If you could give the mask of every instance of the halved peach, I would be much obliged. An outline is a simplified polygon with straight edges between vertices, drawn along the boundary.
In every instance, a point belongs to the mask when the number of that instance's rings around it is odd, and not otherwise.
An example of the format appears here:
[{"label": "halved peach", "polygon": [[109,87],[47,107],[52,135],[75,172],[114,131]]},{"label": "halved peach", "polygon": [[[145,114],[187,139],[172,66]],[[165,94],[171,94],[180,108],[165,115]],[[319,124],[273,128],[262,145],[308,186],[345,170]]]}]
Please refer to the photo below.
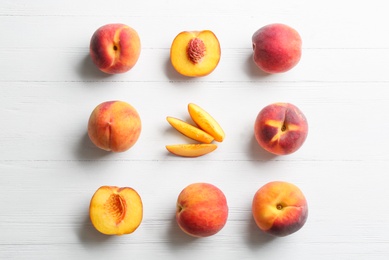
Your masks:
[{"label": "halved peach", "polygon": [[185,76],[194,77],[206,76],[214,70],[220,61],[221,51],[218,39],[212,31],[208,30],[204,30],[202,31],[184,31],[178,34],[173,41],[171,46],[170,55],[171,62],[176,71]]},{"label": "halved peach", "polygon": [[175,145],[166,145],[166,149],[170,152],[176,155],[186,157],[196,157],[204,155],[209,153],[213,151],[217,148],[217,145],[213,144],[177,144]]},{"label": "halved peach", "polygon": [[214,139],[212,136],[200,129],[188,123],[176,118],[172,117],[167,117],[167,120],[170,124],[173,127],[178,131],[184,135],[194,140],[199,142],[208,144],[211,143]]},{"label": "halved peach", "polygon": [[221,142],[225,139],[225,134],[223,130],[217,121],[207,112],[196,104],[190,103],[188,106],[188,110],[191,117],[196,124],[203,130],[212,136],[213,136],[215,141]]},{"label": "halved peach", "polygon": [[91,200],[89,210],[91,222],[96,229],[100,232],[107,235],[118,235],[129,234],[135,231],[141,223],[143,216],[143,206],[141,198],[137,192],[133,189],[128,187],[101,186],[94,194]]}]

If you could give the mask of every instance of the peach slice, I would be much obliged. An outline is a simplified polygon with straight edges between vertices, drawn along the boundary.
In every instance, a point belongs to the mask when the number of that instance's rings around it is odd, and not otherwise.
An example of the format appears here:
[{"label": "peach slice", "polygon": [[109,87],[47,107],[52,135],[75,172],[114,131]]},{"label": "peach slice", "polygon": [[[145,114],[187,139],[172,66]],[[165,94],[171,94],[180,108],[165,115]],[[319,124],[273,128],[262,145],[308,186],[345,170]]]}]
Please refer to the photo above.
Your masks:
[{"label": "peach slice", "polygon": [[89,210],[91,222],[96,229],[100,232],[107,235],[118,235],[129,234],[135,231],[141,223],[143,216],[143,206],[142,201],[138,193],[134,189],[127,187],[101,186],[94,194],[91,200]]},{"label": "peach slice", "polygon": [[170,124],[173,127],[178,131],[184,135],[194,140],[199,141],[199,142],[208,144],[212,142],[214,139],[212,136],[200,129],[194,126],[179,119],[172,117],[167,117],[167,120]]},{"label": "peach slice", "polygon": [[185,31],[178,34],[173,41],[171,46],[170,55],[171,62],[176,71],[185,76],[196,77],[205,76],[209,74],[215,69],[219,62],[221,54],[220,44],[215,34],[209,30],[205,30],[201,31]]},{"label": "peach slice", "polygon": [[223,130],[217,121],[207,112],[203,109],[197,105],[190,103],[188,106],[188,110],[191,117],[196,124],[203,130],[212,136],[213,136],[215,141],[221,142],[225,139],[225,134]]},{"label": "peach slice", "polygon": [[166,145],[166,149],[170,152],[176,155],[184,157],[197,157],[202,156],[209,153],[213,151],[217,148],[217,145],[213,144],[177,144],[175,145]]}]

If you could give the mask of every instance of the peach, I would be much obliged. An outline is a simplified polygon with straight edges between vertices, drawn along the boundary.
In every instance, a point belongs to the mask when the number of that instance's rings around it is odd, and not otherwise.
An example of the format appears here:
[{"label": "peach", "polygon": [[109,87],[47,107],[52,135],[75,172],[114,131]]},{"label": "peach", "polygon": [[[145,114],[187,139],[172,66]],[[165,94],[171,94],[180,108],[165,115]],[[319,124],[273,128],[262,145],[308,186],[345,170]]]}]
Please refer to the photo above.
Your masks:
[{"label": "peach", "polygon": [[133,189],[128,187],[101,186],[94,194],[90,202],[89,212],[91,221],[94,227],[100,232],[107,235],[118,235],[129,234],[133,232],[138,228],[142,221],[143,215],[143,206],[141,198],[137,192]]},{"label": "peach", "polygon": [[90,40],[90,55],[94,64],[102,71],[109,74],[123,73],[129,71],[137,63],[141,50],[141,43],[137,32],[132,28],[124,24],[106,24],[95,31]]},{"label": "peach", "polygon": [[92,142],[98,147],[106,151],[123,152],[131,148],[137,141],[141,132],[141,121],[138,113],[134,107],[127,103],[122,101],[108,101],[100,104],[93,110],[90,116],[88,124],[88,134]]},{"label": "peach", "polygon": [[213,144],[178,144],[174,145],[166,145],[166,149],[173,154],[184,157],[197,157],[202,156],[209,153],[213,151],[217,148],[217,145]]},{"label": "peach", "polygon": [[177,201],[176,220],[180,228],[189,235],[196,237],[206,237],[214,235],[220,231],[226,224],[228,216],[228,207],[226,198],[224,194],[220,189],[213,185],[208,183],[193,183],[184,188],[179,195]]},{"label": "peach", "polygon": [[188,106],[188,111],[193,121],[203,130],[215,138],[213,139],[218,142],[222,142],[224,140],[225,136],[224,130],[222,129],[220,125],[209,113],[199,106],[195,104],[191,103]]},{"label": "peach", "polygon": [[263,108],[259,113],[255,121],[254,131],[255,137],[259,145],[269,152],[278,155],[285,155],[290,154],[298,150],[302,146],[306,139],[308,132],[308,124],[306,118],[299,108],[289,103],[274,103]]},{"label": "peach", "polygon": [[194,126],[179,119],[172,117],[167,117],[167,120],[171,126],[184,135],[196,141],[207,144],[211,143],[214,139],[212,136],[200,129]]},{"label": "peach", "polygon": [[302,52],[302,41],[299,33],[288,25],[276,23],[267,25],[261,28],[254,33],[252,37],[253,50],[254,54],[253,53],[254,62],[259,68],[268,73],[279,73],[288,71],[297,65],[300,60]]},{"label": "peach", "polygon": [[254,220],[259,228],[266,233],[276,236],[287,236],[301,229],[306,222],[308,215],[308,205],[305,196],[299,188],[293,184],[287,182],[275,181],[274,182],[270,182],[263,186],[255,193],[252,204],[252,212]]},{"label": "peach", "polygon": [[220,45],[217,37],[211,30],[204,30],[202,31],[184,31],[178,34],[173,41],[171,46],[170,55],[171,62],[176,71],[185,76],[194,77],[206,76],[212,72],[217,66],[219,62],[221,54]]}]

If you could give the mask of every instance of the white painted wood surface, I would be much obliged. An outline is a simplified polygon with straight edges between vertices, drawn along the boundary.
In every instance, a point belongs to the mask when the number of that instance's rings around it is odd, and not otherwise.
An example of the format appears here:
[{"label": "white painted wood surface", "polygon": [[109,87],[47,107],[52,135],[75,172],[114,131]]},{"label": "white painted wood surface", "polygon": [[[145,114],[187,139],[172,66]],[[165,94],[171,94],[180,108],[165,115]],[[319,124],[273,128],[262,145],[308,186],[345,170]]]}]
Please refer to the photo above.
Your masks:
[{"label": "white painted wood surface", "polygon": [[[387,0],[358,1],[257,1],[172,1],[30,1],[3,0],[0,4],[0,116],[2,120],[0,131],[0,259],[299,259],[389,259],[389,151],[389,119],[389,44]],[[286,238],[273,238],[262,234],[255,226],[250,211],[252,196],[261,185],[274,180],[291,181],[301,188],[308,199],[310,214],[306,225],[296,233]],[[213,237],[195,240],[181,232],[174,221],[175,204],[179,192],[188,184],[199,181],[213,183],[225,192],[230,210],[228,222],[222,231]],[[277,101],[290,102],[298,106],[307,116],[310,128],[308,139],[301,149],[292,155],[275,157],[263,152],[253,140],[253,126],[256,115],[263,106]],[[86,135],[86,124],[91,111],[98,103],[115,99],[124,100],[134,105],[142,117],[143,131],[137,144],[128,153],[108,154],[93,146]],[[132,186],[141,194],[144,205],[144,219],[138,230],[130,236],[106,237],[95,231],[88,218],[89,200],[100,185]],[[102,75],[93,65],[88,56],[90,35],[101,25],[113,22],[127,23],[138,31],[142,42],[142,53],[136,66],[129,73],[113,76]],[[262,74],[251,61],[251,36],[257,28],[272,22],[283,22],[297,29],[303,38],[303,57],[298,66],[284,74],[267,76]],[[166,144],[189,141],[170,128],[165,119],[168,115],[187,119],[186,105],[192,101],[207,109],[225,129],[227,137],[215,152],[204,157],[188,159],[170,156],[164,148]],[[207,77],[190,79],[179,76],[172,68],[169,61],[169,51],[172,40],[180,31],[210,29],[218,36],[222,49],[221,61],[215,71]]]}]

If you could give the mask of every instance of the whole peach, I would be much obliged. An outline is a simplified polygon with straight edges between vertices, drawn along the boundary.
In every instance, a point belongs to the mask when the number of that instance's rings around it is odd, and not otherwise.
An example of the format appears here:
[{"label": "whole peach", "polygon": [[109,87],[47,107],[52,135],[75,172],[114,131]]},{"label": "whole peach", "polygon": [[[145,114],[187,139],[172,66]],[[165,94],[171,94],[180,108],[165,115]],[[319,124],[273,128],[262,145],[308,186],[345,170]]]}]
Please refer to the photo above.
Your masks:
[{"label": "whole peach", "polygon": [[97,29],[92,36],[90,42],[90,55],[95,65],[103,72],[111,74],[123,73],[129,71],[137,62],[140,55],[141,47],[140,39],[137,32],[132,28],[123,24],[107,24]]},{"label": "whole peach", "polygon": [[253,56],[255,64],[264,71],[268,73],[279,73],[288,71],[296,65],[300,60],[302,52],[302,41],[298,32],[294,29],[288,26],[288,25],[276,23],[267,25],[261,28],[254,33],[252,37],[253,50],[254,52]]},{"label": "whole peach", "polygon": [[308,205],[305,196],[299,188],[293,184],[287,182],[275,181],[274,182],[270,182],[263,186],[255,193],[252,204],[252,212],[254,220],[259,228],[266,233],[276,236],[287,236],[297,231],[303,227],[306,222],[308,215]]},{"label": "whole peach", "polygon": [[131,148],[135,144],[139,137],[141,132],[141,121],[138,113],[134,107],[127,103],[122,101],[108,101],[100,104],[92,111],[88,123],[88,134],[92,142],[98,147],[104,150],[116,152],[123,152]]},{"label": "whole peach", "polygon": [[225,195],[221,190],[212,184],[204,183],[195,183],[188,186],[182,190],[178,197],[177,202],[176,220],[180,228],[189,235],[196,237],[204,237],[211,236],[217,233],[225,226],[228,215],[228,207]]},{"label": "whole peach", "polygon": [[255,121],[254,131],[255,137],[259,145],[269,152],[278,155],[283,155],[290,154],[298,150],[302,146],[306,139],[308,132],[308,124],[306,118],[299,108],[292,104],[288,103],[273,103],[263,108],[258,114]]}]

